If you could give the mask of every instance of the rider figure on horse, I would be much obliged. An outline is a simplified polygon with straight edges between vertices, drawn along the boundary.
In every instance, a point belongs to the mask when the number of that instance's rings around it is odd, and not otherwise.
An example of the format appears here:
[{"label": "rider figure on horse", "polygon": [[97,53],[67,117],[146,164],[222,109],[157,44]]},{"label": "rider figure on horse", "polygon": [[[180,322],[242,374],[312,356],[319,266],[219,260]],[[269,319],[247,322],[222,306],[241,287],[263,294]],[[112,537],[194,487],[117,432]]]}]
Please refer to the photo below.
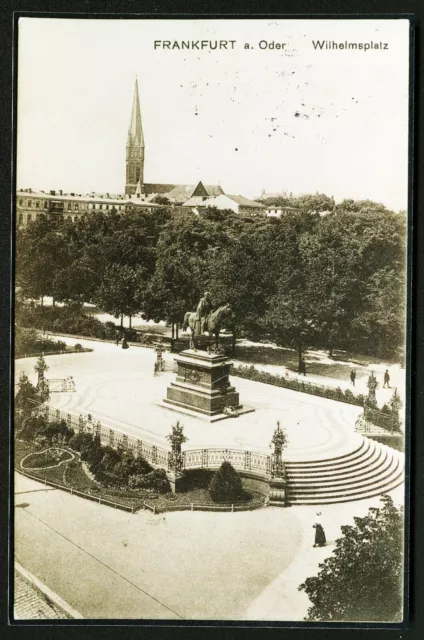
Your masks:
[{"label": "rider figure on horse", "polygon": [[195,332],[197,335],[201,335],[204,333],[207,319],[212,309],[211,297],[209,292],[205,292],[199,303],[197,307],[195,319]]}]

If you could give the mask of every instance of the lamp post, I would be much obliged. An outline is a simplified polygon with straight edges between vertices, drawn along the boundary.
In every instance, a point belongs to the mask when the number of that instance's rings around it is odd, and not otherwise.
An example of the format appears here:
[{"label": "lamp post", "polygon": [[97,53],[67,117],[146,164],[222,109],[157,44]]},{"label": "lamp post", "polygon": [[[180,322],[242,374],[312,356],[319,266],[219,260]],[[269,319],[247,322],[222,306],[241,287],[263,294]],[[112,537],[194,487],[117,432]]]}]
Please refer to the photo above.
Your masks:
[{"label": "lamp post", "polygon": [[277,425],[272,438],[270,446],[273,447],[273,451],[271,455],[271,471],[269,483],[270,488],[269,499],[269,504],[273,506],[285,506],[285,499],[286,477],[284,462],[283,463],[282,454],[283,450],[287,444],[288,440],[286,432],[280,427],[280,423],[278,420]]},{"label": "lamp post", "polygon": [[167,477],[173,493],[178,492],[181,488],[184,471],[184,463],[183,454],[181,448],[182,443],[186,442],[188,439],[183,432],[184,427],[178,420],[175,425],[172,426],[172,432],[166,436],[167,440],[171,443],[171,452],[168,453],[168,468]]}]

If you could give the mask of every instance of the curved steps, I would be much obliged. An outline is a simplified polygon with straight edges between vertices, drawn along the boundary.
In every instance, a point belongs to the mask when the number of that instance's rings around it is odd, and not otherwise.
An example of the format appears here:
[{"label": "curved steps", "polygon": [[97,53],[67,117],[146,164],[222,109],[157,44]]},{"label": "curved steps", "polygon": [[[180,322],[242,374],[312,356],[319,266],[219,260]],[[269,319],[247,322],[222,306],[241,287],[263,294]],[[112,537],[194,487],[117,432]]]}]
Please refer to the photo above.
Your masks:
[{"label": "curved steps", "polygon": [[285,461],[287,479],[286,496],[287,504],[324,504],[351,501],[374,497],[392,490],[404,482],[404,455],[390,447],[367,438],[363,437],[361,444],[353,451],[338,457],[319,460],[301,461]]}]

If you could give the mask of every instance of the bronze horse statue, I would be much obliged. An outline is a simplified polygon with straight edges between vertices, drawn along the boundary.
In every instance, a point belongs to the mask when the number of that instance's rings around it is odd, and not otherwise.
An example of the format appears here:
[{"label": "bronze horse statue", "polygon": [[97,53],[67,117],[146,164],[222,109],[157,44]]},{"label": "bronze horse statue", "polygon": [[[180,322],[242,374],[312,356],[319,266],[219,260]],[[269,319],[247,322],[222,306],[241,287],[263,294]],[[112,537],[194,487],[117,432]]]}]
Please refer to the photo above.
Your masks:
[{"label": "bronze horse statue", "polygon": [[[221,329],[225,326],[229,327],[233,323],[234,315],[232,310],[229,304],[225,304],[210,312],[208,316],[205,318],[204,327],[205,331],[207,331],[209,336],[208,346],[208,350],[210,349],[212,336],[215,335],[215,348],[218,349],[219,345],[219,334]],[[191,331],[190,340],[190,349],[196,350],[196,342],[195,338],[202,334],[198,333],[197,325],[200,323],[196,322],[196,312],[186,312],[183,324],[183,330],[187,330],[188,327]]]}]

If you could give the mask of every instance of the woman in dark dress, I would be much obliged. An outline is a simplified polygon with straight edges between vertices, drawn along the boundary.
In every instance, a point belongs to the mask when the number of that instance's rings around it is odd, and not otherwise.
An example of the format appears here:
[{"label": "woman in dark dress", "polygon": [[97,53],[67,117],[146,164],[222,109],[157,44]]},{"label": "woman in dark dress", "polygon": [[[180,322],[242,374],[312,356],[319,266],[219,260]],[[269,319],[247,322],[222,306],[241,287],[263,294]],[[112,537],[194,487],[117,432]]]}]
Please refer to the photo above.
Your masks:
[{"label": "woman in dark dress", "polygon": [[321,547],[326,545],[326,538],[324,530],[321,524],[316,522],[313,526],[314,529],[315,527],[315,542],[313,546],[315,547],[317,546]]}]

